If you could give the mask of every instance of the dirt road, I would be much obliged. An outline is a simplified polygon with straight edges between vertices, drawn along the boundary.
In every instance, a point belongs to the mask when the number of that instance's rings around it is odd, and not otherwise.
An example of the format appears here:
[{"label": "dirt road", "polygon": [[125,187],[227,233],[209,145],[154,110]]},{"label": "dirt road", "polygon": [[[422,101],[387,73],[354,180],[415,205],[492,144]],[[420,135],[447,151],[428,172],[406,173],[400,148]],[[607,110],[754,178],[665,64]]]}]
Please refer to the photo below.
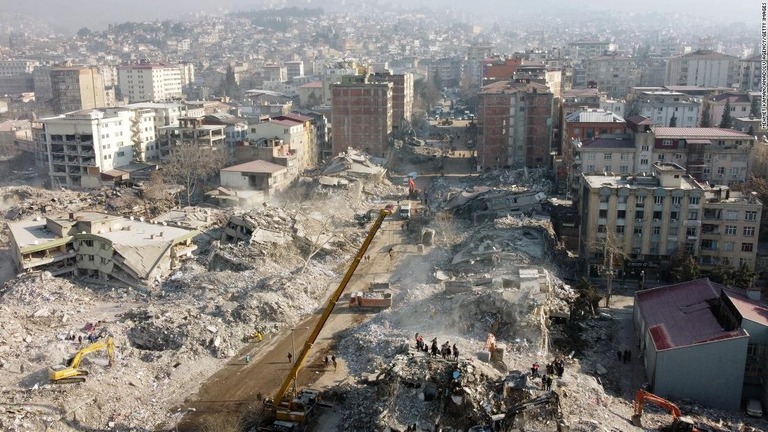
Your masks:
[{"label": "dirt road", "polygon": [[[288,352],[299,353],[322,310],[318,310],[316,314],[297,325],[294,331],[287,331],[250,344],[202,385],[198,393],[190,398],[180,410],[186,413],[178,426],[178,431],[193,432],[223,428],[220,423],[222,418],[237,418],[248,409],[259,404],[259,395],[265,398],[273,396],[288,373],[291,365],[288,360]],[[397,220],[386,220],[367,252],[371,257],[371,261],[361,263],[345,292],[366,289],[369,283],[375,279],[385,281],[393,265],[387,252],[391,246],[397,251],[409,246],[402,244],[401,222]],[[336,333],[364,320],[363,316],[351,312],[345,303],[343,294],[313,347],[298,377],[298,388],[310,385],[325,372],[323,357],[330,354],[329,348]],[[328,287],[328,297],[338,286],[334,284]],[[251,356],[250,362],[246,362],[246,354]],[[395,260],[402,255],[395,253]],[[329,373],[336,373],[331,366]]]}]

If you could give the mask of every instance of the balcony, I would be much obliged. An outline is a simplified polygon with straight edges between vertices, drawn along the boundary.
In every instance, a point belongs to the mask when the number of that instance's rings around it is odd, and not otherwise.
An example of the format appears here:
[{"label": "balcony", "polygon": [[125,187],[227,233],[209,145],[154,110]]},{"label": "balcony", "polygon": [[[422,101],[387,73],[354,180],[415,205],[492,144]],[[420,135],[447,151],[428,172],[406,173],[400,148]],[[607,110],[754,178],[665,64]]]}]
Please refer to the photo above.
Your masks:
[{"label": "balcony", "polygon": [[702,225],[702,222],[698,220],[685,220],[683,225],[686,227],[698,227]]}]

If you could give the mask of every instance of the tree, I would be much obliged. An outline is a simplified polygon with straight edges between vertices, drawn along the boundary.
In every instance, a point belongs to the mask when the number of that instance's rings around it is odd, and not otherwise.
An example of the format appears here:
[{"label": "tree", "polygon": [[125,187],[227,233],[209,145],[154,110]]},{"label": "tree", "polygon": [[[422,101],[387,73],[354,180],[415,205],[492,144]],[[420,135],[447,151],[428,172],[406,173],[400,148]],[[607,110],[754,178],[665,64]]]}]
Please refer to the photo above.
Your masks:
[{"label": "tree", "polygon": [[141,191],[144,203],[144,211],[147,216],[153,217],[166,211],[173,206],[174,198],[173,189],[168,187],[164,182],[162,173],[159,171],[152,171],[149,176],[149,181],[145,183]]},{"label": "tree", "polygon": [[750,125],[747,133],[751,136],[755,136],[754,126],[752,125]]},{"label": "tree", "polygon": [[85,27],[84,27],[79,30],[78,29],[77,35],[84,38],[89,36],[93,33],[92,32],[89,28]]},{"label": "tree", "polygon": [[228,65],[225,73],[225,77],[221,85],[220,90],[221,93],[235,100],[240,99],[241,95],[241,89],[236,76],[234,69],[232,65]]},{"label": "tree", "polygon": [[751,288],[754,284],[756,273],[750,269],[749,265],[742,264],[739,269],[733,272],[733,285],[745,289]]},{"label": "tree", "polygon": [[[203,147],[194,143],[182,142],[172,147],[165,163],[162,167],[163,176],[166,182],[182,186],[185,192],[187,205],[192,205],[192,196],[196,194],[198,184],[203,183],[225,165],[227,157],[224,151],[215,148]],[[181,195],[179,195],[179,205],[181,205]]]},{"label": "tree", "polygon": [[577,299],[575,300],[571,314],[572,318],[587,318],[595,316],[599,307],[599,303],[602,299],[594,286],[586,278],[582,278],[576,286],[575,288],[579,295]]},{"label": "tree", "polygon": [[689,255],[685,254],[679,256],[672,261],[670,273],[672,277],[672,281],[675,283],[684,282],[698,279],[700,275],[700,270],[694,258]]},{"label": "tree", "polygon": [[728,265],[719,264],[713,268],[708,275],[710,280],[723,285],[733,285],[733,273],[734,269]]},{"label": "tree", "polygon": [[677,118],[675,114],[673,112],[673,116],[670,119],[669,123],[669,127],[676,127],[677,123]]},{"label": "tree", "polygon": [[760,116],[760,102],[758,98],[759,97],[753,96],[751,102],[750,112],[750,116],[756,118]]},{"label": "tree", "polygon": [[706,128],[711,127],[711,109],[710,105],[706,100],[704,103],[704,107],[702,112],[701,117],[700,127]]},{"label": "tree", "polygon": [[724,109],[719,126],[719,128],[728,129],[733,128],[733,119],[731,115],[731,110],[730,101],[727,99]]}]

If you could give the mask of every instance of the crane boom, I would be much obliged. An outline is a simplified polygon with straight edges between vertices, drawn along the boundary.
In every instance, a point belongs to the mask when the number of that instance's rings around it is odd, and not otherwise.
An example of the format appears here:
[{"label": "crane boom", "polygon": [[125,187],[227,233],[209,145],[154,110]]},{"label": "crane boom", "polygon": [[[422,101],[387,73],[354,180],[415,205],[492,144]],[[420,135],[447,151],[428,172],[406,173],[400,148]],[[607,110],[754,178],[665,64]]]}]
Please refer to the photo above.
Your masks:
[{"label": "crane boom", "polygon": [[290,370],[273,400],[276,406],[280,404],[288,391],[293,380],[297,377],[298,373],[310,350],[331,314],[337,302],[351,279],[364,255],[382,224],[384,219],[393,212],[393,207],[389,205],[384,209],[380,210],[377,218],[374,222],[365,240],[358,251],[338,286],[329,299],[327,304],[317,323],[310,334]]}]

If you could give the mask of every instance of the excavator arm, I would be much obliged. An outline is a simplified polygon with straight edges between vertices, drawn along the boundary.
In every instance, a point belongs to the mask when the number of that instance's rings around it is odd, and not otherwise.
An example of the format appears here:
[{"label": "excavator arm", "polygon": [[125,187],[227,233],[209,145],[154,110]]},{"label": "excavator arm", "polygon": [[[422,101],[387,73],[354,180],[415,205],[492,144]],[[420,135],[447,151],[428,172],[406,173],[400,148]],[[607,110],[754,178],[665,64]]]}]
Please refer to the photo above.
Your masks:
[{"label": "excavator arm", "polygon": [[90,353],[101,350],[106,348],[108,352],[110,366],[113,366],[115,361],[114,354],[114,342],[112,337],[108,337],[105,341],[98,341],[78,351],[66,366],[62,365],[51,366],[49,369],[49,376],[52,381],[59,384],[81,382],[85,381],[84,376],[89,374],[87,370],[78,369],[84,356]]},{"label": "excavator arm", "polygon": [[[275,396],[272,403],[277,407],[282,403],[284,398],[290,388],[291,384],[296,378],[312,347],[331,314],[336,304],[355,272],[359,264],[373,240],[375,235],[381,226],[385,218],[394,211],[393,205],[388,205],[385,209],[380,210],[377,218],[371,227],[368,234],[338,286],[330,298],[320,318],[310,334],[298,356],[295,357],[295,360],[289,372]],[[288,401],[289,408],[292,402]]]},{"label": "excavator arm", "polygon": [[88,354],[97,351],[107,348],[110,364],[114,364],[114,343],[112,337],[108,337],[106,341],[98,341],[88,346],[77,352],[70,362],[68,366],[74,369],[80,368],[79,367],[83,357]]},{"label": "excavator arm", "polygon": [[673,417],[672,425],[662,429],[674,432],[699,432],[699,430],[691,418],[683,417],[679,407],[670,401],[654,394],[638,388],[634,402],[634,414],[632,417],[632,422],[635,426],[642,427],[641,421],[644,403],[647,402],[658,406],[670,412]]}]

